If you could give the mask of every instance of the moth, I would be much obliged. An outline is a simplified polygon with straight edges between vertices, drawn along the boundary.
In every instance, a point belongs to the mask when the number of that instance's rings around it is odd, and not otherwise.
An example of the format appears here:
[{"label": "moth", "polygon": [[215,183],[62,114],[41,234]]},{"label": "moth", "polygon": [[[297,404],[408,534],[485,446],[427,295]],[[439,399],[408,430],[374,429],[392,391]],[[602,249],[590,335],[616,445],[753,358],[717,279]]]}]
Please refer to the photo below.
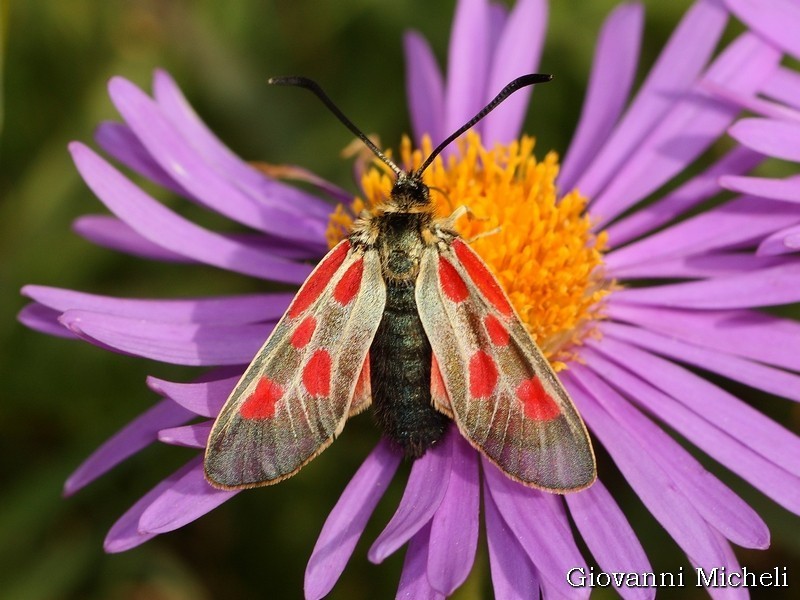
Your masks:
[{"label": "moth", "polygon": [[269,83],[304,87],[313,93],[394,172],[396,179],[384,204],[360,215],[348,237],[330,251],[309,276],[227,400],[213,426],[205,453],[205,476],[214,487],[237,490],[275,483],[292,476],[327,447],[342,431],[348,418],[371,406],[384,435],[410,458],[417,458],[442,439],[452,420],[464,438],[509,477],[530,487],[555,492],[575,491],[589,486],[596,477],[595,459],[587,430],[569,396],[485,263],[454,230],[454,221],[467,210],[462,207],[449,218],[437,219],[423,174],[437,154],[519,88],[551,80],[549,75],[530,74],[513,80],[477,115],[438,146],[417,170],[405,172],[390,160],[346,117],[314,81],[300,77],[272,78]]}]

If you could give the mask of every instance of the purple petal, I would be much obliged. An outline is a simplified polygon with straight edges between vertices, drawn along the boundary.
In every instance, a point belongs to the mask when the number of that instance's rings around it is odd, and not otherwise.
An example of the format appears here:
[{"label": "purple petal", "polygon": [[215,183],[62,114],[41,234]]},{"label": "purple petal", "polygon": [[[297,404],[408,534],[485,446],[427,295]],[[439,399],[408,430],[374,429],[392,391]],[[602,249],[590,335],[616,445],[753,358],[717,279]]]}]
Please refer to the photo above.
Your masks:
[{"label": "purple petal", "polygon": [[428,561],[428,543],[431,525],[427,524],[412,537],[407,550],[396,598],[400,600],[442,600],[446,597],[439,593],[430,586],[426,573],[426,568]]},{"label": "purple petal", "polygon": [[800,371],[800,325],[795,321],[774,317],[763,313],[751,311],[706,311],[702,312],[609,303],[607,307],[607,313],[609,317],[638,325],[644,329],[654,330],[701,347],[748,358],[776,366]]},{"label": "purple petal", "polygon": [[[589,488],[576,493],[566,494],[565,498],[572,517],[582,537],[603,571],[610,572],[616,571],[644,573],[653,571],[638,539],[623,513],[605,487],[598,479]],[[655,588],[640,588],[624,586],[615,586],[619,594],[624,598],[654,598]]]},{"label": "purple petal", "polygon": [[762,0],[723,0],[728,8],[739,18],[753,29],[791,54],[796,58],[800,58],[800,38],[797,33],[800,29],[800,8],[794,0],[773,0],[769,3]]},{"label": "purple petal", "polygon": [[763,154],[782,159],[796,162],[800,162],[800,123],[796,123],[782,120],[758,118],[748,118],[739,121],[729,129],[729,134],[743,144]]},{"label": "purple petal", "polygon": [[259,203],[269,207],[277,202],[280,209],[301,219],[317,219],[326,223],[331,211],[331,206],[318,198],[299,189],[267,177],[244,161],[223,144],[196,114],[172,78],[164,70],[156,70],[153,83],[155,99],[160,109],[169,118],[170,122],[209,164],[217,167],[217,172],[233,182]]},{"label": "purple petal", "polygon": [[[788,107],[779,103],[767,100],[739,91],[733,90],[726,86],[707,81],[703,81],[698,84],[699,89],[708,92],[714,97],[723,100],[732,106],[745,110],[760,116],[784,120],[800,122],[800,111]],[[762,92],[769,80],[759,87]],[[775,75],[773,71],[770,78]]]},{"label": "purple petal", "polygon": [[239,365],[249,364],[274,327],[274,323],[237,325],[201,325],[181,323],[168,323],[131,319],[78,310],[68,310],[60,318],[62,323],[79,336],[92,342],[97,342],[116,351],[168,363],[194,366]]},{"label": "purple petal", "polygon": [[108,121],[100,124],[95,133],[95,140],[100,147],[113,158],[140,175],[182,197],[191,198],[191,194],[174,180],[153,158],[149,152],[128,126],[122,123]]},{"label": "purple petal", "polygon": [[414,138],[418,146],[421,145],[423,136],[428,134],[435,145],[449,135],[443,131],[444,119],[444,85],[441,73],[429,44],[417,31],[411,31],[404,36],[404,45],[406,60],[406,90]]},{"label": "purple petal", "polygon": [[156,536],[156,533],[142,533],[139,529],[139,521],[143,512],[160,496],[188,473],[197,467],[200,458],[195,458],[162,481],[139,500],[114,523],[107,535],[104,542],[104,550],[109,553],[116,553],[125,551],[140,545]]},{"label": "purple petal", "polygon": [[[494,49],[492,63],[489,69],[483,102],[488,102],[508,83],[516,77],[536,71],[539,63],[544,42],[547,22],[547,3],[543,0],[520,0],[516,4],[506,20],[500,37]],[[531,89],[529,88],[515,94],[504,101],[503,105],[485,119],[481,127],[483,143],[489,148],[496,143],[508,143],[518,138],[528,108]]]},{"label": "purple petal", "polygon": [[493,588],[496,600],[527,600],[539,597],[539,584],[533,564],[518,540],[515,533],[503,520],[484,480],[484,505],[486,516],[486,530]]},{"label": "purple petal", "polygon": [[[697,88],[681,99],[640,142],[635,150],[608,185],[591,203],[592,214],[599,216],[599,224],[604,224],[654,191],[690,164],[726,131],[739,109],[716,99]],[[752,95],[777,67],[781,56],[775,49],[753,35],[743,34],[720,55],[709,68],[703,80],[726,86],[743,95]]]},{"label": "purple petal", "polygon": [[142,236],[128,225],[113,216],[103,215],[84,215],[74,221],[72,227],[73,231],[85,239],[101,247],[146,259],[167,262],[191,264],[198,262],[193,259],[181,254],[166,249]]},{"label": "purple petal", "polygon": [[745,196],[735,199],[715,208],[708,210],[626,246],[614,250],[606,255],[606,264],[609,269],[620,269],[637,264],[690,255],[752,243],[776,231],[797,223],[800,218],[796,206],[787,203]]},{"label": "purple petal", "polygon": [[646,451],[651,444],[641,445],[630,435],[636,432],[635,426],[614,419],[594,400],[601,394],[614,394],[607,386],[592,387],[591,395],[582,383],[587,370],[579,364],[566,373],[562,373],[562,378],[595,436],[601,441],[619,469],[647,508],[688,556],[703,564],[713,564],[720,553],[718,538],[692,504],[676,486],[671,478],[659,463],[655,462]]},{"label": "purple petal", "polygon": [[722,276],[707,280],[664,285],[625,289],[615,293],[615,300],[624,303],[646,304],[670,307],[702,309],[723,309],[773,306],[800,301],[800,263],[794,262],[736,275]]},{"label": "purple petal", "polygon": [[643,137],[649,133],[675,102],[677,98],[691,86],[712,55],[727,22],[727,12],[713,0],[696,2],[688,11],[670,38],[630,107],[610,137],[605,141],[603,148],[575,185],[586,197],[597,197],[609,180],[617,174],[622,166],[637,149]]},{"label": "purple petal", "polygon": [[728,174],[746,173],[763,161],[763,156],[746,148],[737,146],[705,171],[689,180],[673,191],[654,202],[641,207],[632,213],[611,224],[607,229],[610,245],[616,247],[663,225],[695,206],[719,193],[721,189],[720,176]]},{"label": "purple petal", "polygon": [[158,432],[158,440],[163,443],[167,444],[200,449],[205,449],[213,424],[213,420],[204,422],[180,427],[169,428],[163,429]]},{"label": "purple petal", "polygon": [[373,544],[368,553],[369,560],[378,564],[397,550],[429,522],[441,503],[446,491],[452,470],[454,438],[459,436],[452,426],[443,440],[414,462],[401,502],[392,518]]},{"label": "purple petal", "polygon": [[342,573],[375,507],[387,488],[402,458],[402,454],[392,448],[388,442],[382,440],[370,454],[348,484],[326,520],[308,563],[305,575],[305,596],[307,600],[317,600],[328,594]]},{"label": "purple petal", "polygon": [[30,303],[21,309],[17,316],[20,323],[34,330],[45,334],[68,339],[79,339],[76,335],[64,326],[58,319],[61,313],[36,303]]},{"label": "purple petal", "polygon": [[117,109],[150,154],[169,175],[203,205],[233,220],[258,230],[283,237],[290,231],[292,238],[311,243],[317,242],[324,236],[325,224],[321,219],[301,218],[285,210],[283,199],[275,198],[269,203],[259,203],[249,197],[209,165],[208,161],[188,143],[181,133],[165,116],[158,104],[127,80],[115,76],[109,83],[109,93]]},{"label": "purple petal", "polygon": [[[780,504],[795,512],[800,511],[800,499],[798,478],[775,464],[727,433],[718,426],[703,419],[670,397],[621,368],[587,350],[595,362],[593,370],[624,391],[628,396],[714,458]],[[656,445],[647,439],[642,442],[646,447],[653,447],[673,481],[683,484],[683,494],[696,497],[695,506],[707,520],[718,525],[718,529],[730,539],[746,541],[741,545],[762,548],[768,543],[768,532],[756,513],[723,486],[709,473],[697,478],[698,487],[710,482],[716,491],[709,499],[698,489],[692,485],[691,472],[685,473],[670,462],[668,453],[672,451],[684,457],[683,468],[696,467],[696,461],[684,458],[688,455],[627,403],[623,403],[607,384],[596,383],[605,397],[611,397],[617,406],[623,406],[627,412],[618,414],[632,416],[636,426],[655,432],[655,441],[664,443]],[[728,515],[723,520],[719,517],[724,513]]]},{"label": "purple petal", "polygon": [[783,179],[776,179],[728,175],[720,178],[719,182],[722,187],[730,190],[750,195],[788,202],[800,203],[800,178],[794,177]]},{"label": "purple petal", "polygon": [[795,252],[800,250],[800,226],[795,226],[779,231],[762,241],[757,250],[758,257],[775,257]]},{"label": "purple petal", "polygon": [[[559,187],[564,191],[572,189],[576,180],[606,143],[629,97],[638,62],[644,18],[644,7],[637,3],[619,5],[604,22],[596,47],[587,90],[577,127],[564,158],[558,178]],[[608,85],[611,80],[615,85]]]},{"label": "purple petal", "polygon": [[479,523],[479,499],[480,479],[476,451],[459,435],[452,435],[454,440],[452,473],[442,502],[432,519],[428,552],[428,581],[433,588],[447,597],[465,581],[472,568],[478,541]]},{"label": "purple petal", "polygon": [[241,377],[241,373],[235,376],[206,382],[181,383],[171,382],[153,377],[148,377],[147,384],[153,390],[198,415],[206,417],[217,417],[224,403]]},{"label": "purple petal", "polygon": [[139,531],[146,534],[153,533],[157,534],[175,530],[195,520],[216,508],[237,494],[239,490],[222,490],[212,487],[207,481],[203,472],[202,455],[193,460],[193,467],[160,494],[143,512],[139,521]]},{"label": "purple petal", "polygon": [[293,283],[301,283],[311,271],[311,267],[276,258],[268,253],[258,251],[200,227],[182,218],[162,205],[146,194],[90,149],[82,144],[73,142],[69,147],[77,167],[85,181],[101,201],[113,212],[146,239],[167,249],[211,265],[258,277]]},{"label": "purple petal", "polygon": [[196,415],[168,400],[162,400],[130,422],[93,452],[70,476],[65,483],[63,493],[69,496],[107,472],[117,465],[157,440],[158,430],[184,424]]},{"label": "purple petal", "polygon": [[457,3],[452,28],[448,54],[448,62],[445,98],[444,131],[446,136],[460,127],[477,113],[483,106],[489,66],[488,58],[490,54],[489,43],[489,7],[486,0],[462,0]]},{"label": "purple petal", "polygon": [[145,319],[151,321],[182,323],[192,323],[241,324],[275,320],[282,316],[293,296],[292,294],[258,294],[173,300],[137,299],[119,298],[90,294],[66,289],[43,286],[29,285],[22,288],[22,294],[50,308],[61,312],[72,309],[77,309],[136,319]]},{"label": "purple petal", "polygon": [[610,279],[651,279],[666,278],[673,279],[677,278],[704,279],[710,277],[737,274],[744,272],[760,271],[773,266],[785,265],[794,260],[780,257],[758,256],[752,253],[740,252],[729,252],[731,253],[703,254],[656,261],[648,263],[641,263],[620,269],[607,269],[606,276]]},{"label": "purple petal", "polygon": [[590,590],[586,589],[580,591],[570,588],[565,579],[565,575],[571,568],[585,566],[585,562],[578,551],[567,521],[559,504],[559,497],[525,487],[511,480],[495,466],[483,459],[482,464],[487,487],[503,519],[523,547],[543,579],[556,589],[575,597],[588,597]]},{"label": "purple petal", "polygon": [[800,402],[800,376],[789,372],[725,353],[706,349],[648,330],[612,322],[603,322],[602,327],[603,335],[628,342],[667,357],[716,373],[734,381],[738,381],[759,390]]},{"label": "purple petal", "polygon": [[780,67],[765,85],[762,91],[764,94],[796,109],[800,109],[800,75],[794,71],[784,67]]},{"label": "purple petal", "polygon": [[[718,554],[714,562],[705,562],[705,564],[701,564],[690,556],[689,559],[694,569],[703,568],[706,574],[710,573],[714,568],[724,569],[728,574],[740,571],[739,564],[733,551],[729,543],[717,533],[712,531],[711,534],[717,544],[718,550]],[[723,600],[727,600],[731,598],[740,598],[744,600],[749,598],[749,590],[745,587],[735,587],[719,586],[715,584],[705,587],[711,598]]]}]

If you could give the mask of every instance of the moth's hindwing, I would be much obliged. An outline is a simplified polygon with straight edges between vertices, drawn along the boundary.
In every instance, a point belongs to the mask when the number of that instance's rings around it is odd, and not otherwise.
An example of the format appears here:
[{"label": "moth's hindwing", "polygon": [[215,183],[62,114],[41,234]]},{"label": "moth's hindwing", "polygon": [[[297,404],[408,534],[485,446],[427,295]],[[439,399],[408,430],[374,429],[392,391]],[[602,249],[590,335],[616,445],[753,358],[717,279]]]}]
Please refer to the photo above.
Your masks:
[{"label": "moth's hindwing", "polygon": [[382,316],[386,296],[378,252],[354,247],[346,239],[331,250],[305,282],[282,318],[229,397],[212,429],[205,457],[205,471],[210,482],[218,487],[234,489],[274,483],[292,475],[329,445],[342,430],[349,413],[363,410],[369,403],[368,351]]},{"label": "moth's hindwing", "polygon": [[479,257],[465,242],[457,238],[447,247],[430,246],[424,251],[415,293],[420,317],[433,350],[435,372],[437,367],[441,377],[432,381],[432,400],[443,413],[451,414],[467,440],[508,475],[529,486],[552,491],[571,491],[588,487],[596,477],[595,461],[587,431],[571,400],[547,361],[524,327],[505,293]]}]

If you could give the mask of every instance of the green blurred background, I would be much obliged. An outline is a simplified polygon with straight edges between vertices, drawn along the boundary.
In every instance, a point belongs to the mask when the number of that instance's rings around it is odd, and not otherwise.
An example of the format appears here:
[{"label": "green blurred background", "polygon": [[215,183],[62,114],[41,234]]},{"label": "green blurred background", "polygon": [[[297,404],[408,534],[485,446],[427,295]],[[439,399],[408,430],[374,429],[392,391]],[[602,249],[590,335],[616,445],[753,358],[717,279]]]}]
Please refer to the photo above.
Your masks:
[{"label": "green blurred background", "polygon": [[[155,445],[70,499],[60,498],[63,479],[101,442],[158,398],[143,385],[146,374],[182,381],[195,376],[192,370],[112,354],[82,343],[51,338],[24,329],[14,319],[23,302],[17,290],[27,282],[140,297],[208,295],[264,289],[256,282],[209,268],[172,266],[132,259],[89,245],[69,230],[74,217],[103,210],[77,176],[66,150],[68,140],[90,140],[96,122],[117,117],[106,93],[106,81],[117,73],[148,89],[153,68],[162,67],[171,72],[199,113],[232,148],[247,159],[300,164],[353,190],[350,165],[338,156],[351,137],[317,102],[294,91],[268,88],[266,78],[279,74],[303,74],[318,79],[356,123],[393,146],[408,129],[400,36],[408,28],[420,29],[444,60],[454,2],[356,0],[345,2],[231,0],[227,2],[176,0],[0,0],[1,137],[0,180],[0,519],[0,598],[31,600],[57,598],[121,599],[300,598],[304,566],[329,509],[378,436],[367,417],[354,420],[341,440],[297,477],[275,487],[247,492],[193,524],[120,555],[104,555],[101,544],[108,527],[142,494],[193,454],[185,449]],[[526,131],[537,134],[540,149],[565,149],[579,111],[597,32],[615,0],[561,0],[552,3],[549,34],[541,70],[557,74],[557,81],[537,93]],[[367,546],[389,518],[403,489],[398,477],[331,598],[393,598],[403,560],[400,553],[376,568],[365,560]],[[741,552],[739,559],[756,570],[788,565],[791,579],[799,586],[797,519],[730,476],[720,473],[765,515],[774,535],[769,553]],[[603,475],[634,523],[656,570],[675,570],[686,560],[611,468]],[[643,65],[649,65],[690,0],[649,1]],[[463,599],[492,597],[484,541],[472,576],[455,597]],[[798,416],[784,401],[769,400],[770,413],[797,426]],[[660,597],[705,596],[687,588]],[[595,597],[612,597],[612,592],[598,591]]]}]

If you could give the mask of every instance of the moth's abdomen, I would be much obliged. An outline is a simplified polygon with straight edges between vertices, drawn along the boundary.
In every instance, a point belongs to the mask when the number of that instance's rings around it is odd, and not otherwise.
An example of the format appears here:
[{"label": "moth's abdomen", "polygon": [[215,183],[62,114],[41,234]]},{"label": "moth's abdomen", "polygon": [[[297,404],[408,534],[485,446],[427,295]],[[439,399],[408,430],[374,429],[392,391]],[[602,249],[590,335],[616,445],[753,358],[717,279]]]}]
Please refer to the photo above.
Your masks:
[{"label": "moth's abdomen", "polygon": [[443,437],[449,418],[432,407],[430,395],[432,351],[418,314],[415,299],[414,286],[408,282],[391,284],[387,282],[387,297],[383,316],[370,349],[370,369],[373,407],[375,418],[387,437],[399,446],[410,457],[417,458]]}]

